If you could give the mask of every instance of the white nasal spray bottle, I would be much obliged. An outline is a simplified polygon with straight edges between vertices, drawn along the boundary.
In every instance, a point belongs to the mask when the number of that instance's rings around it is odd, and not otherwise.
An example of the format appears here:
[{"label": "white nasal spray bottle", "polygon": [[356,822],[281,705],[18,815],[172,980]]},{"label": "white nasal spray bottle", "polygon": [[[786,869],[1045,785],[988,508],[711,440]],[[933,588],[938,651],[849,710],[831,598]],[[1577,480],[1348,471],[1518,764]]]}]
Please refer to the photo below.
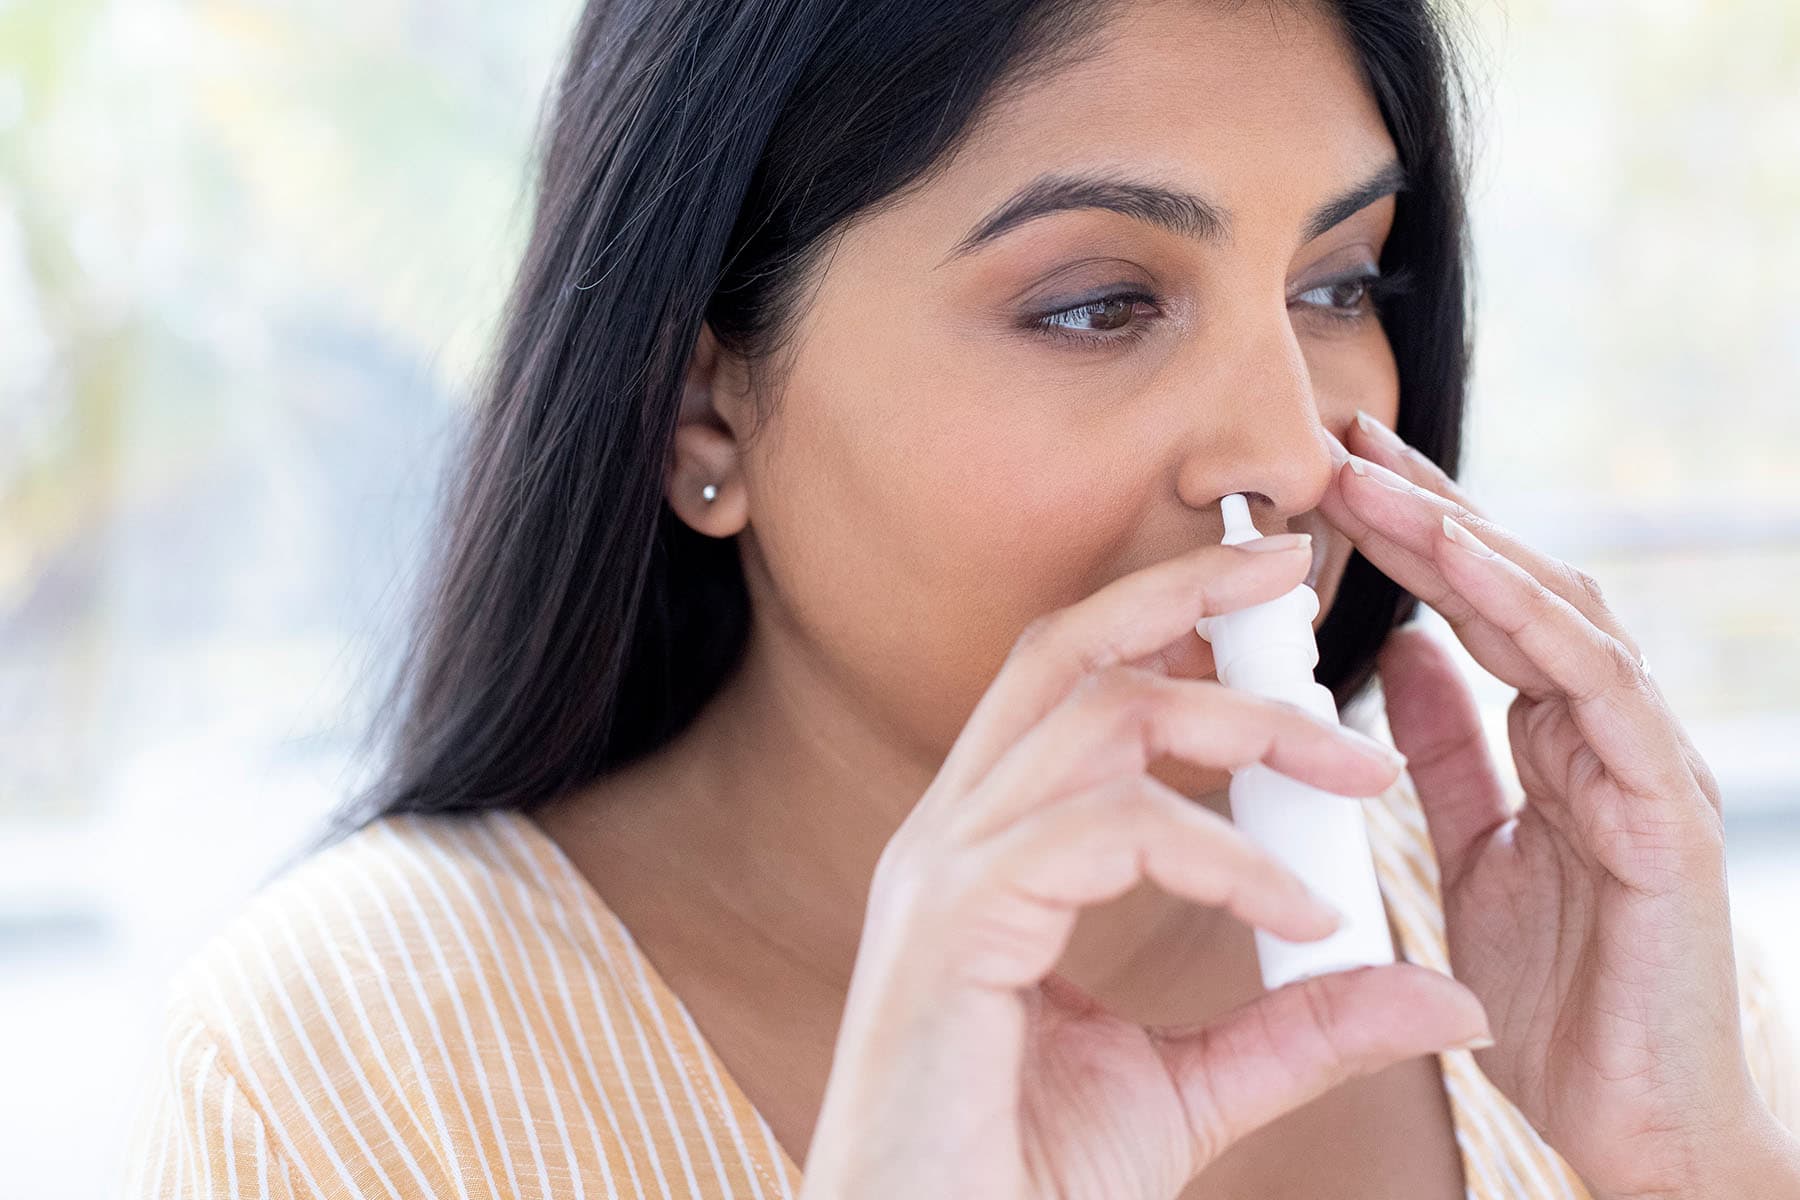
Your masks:
[{"label": "white nasal spray bottle", "polygon": [[[1233,773],[1228,792],[1233,819],[1246,836],[1292,870],[1305,884],[1345,914],[1341,926],[1329,936],[1313,942],[1291,942],[1258,928],[1253,931],[1264,985],[1271,990],[1296,980],[1341,969],[1396,961],[1359,798],[1335,794],[1255,764]],[[1272,600],[1199,620],[1195,630],[1211,644],[1219,680],[1226,686],[1291,703],[1333,723],[1341,721],[1331,691],[1313,678],[1319,654],[1311,624],[1319,609],[1318,593],[1304,583]],[[1221,501],[1225,523],[1224,545],[1260,538],[1243,494],[1229,494]]]}]

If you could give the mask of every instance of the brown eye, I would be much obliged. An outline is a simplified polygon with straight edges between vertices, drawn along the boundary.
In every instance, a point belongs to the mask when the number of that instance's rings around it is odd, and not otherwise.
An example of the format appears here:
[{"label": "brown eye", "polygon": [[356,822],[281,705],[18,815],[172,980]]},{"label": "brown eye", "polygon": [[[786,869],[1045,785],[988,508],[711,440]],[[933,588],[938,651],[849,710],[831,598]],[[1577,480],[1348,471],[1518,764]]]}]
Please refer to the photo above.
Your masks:
[{"label": "brown eye", "polygon": [[1052,337],[1070,341],[1103,344],[1140,336],[1155,313],[1155,297],[1139,292],[1122,292],[1052,311],[1030,320],[1032,327]]},{"label": "brown eye", "polygon": [[1300,294],[1296,300],[1323,318],[1346,323],[1357,323],[1373,317],[1382,302],[1409,291],[1412,285],[1410,269],[1402,268],[1386,274],[1375,271],[1344,277],[1323,283]]},{"label": "brown eye", "polygon": [[1088,327],[1097,330],[1109,330],[1123,327],[1129,319],[1132,312],[1132,303],[1120,298],[1109,298],[1064,311],[1075,321],[1088,321]]},{"label": "brown eye", "polygon": [[1302,299],[1312,306],[1342,313],[1351,313],[1361,308],[1364,298],[1371,294],[1372,277],[1365,276],[1339,280],[1313,288],[1302,294]]}]

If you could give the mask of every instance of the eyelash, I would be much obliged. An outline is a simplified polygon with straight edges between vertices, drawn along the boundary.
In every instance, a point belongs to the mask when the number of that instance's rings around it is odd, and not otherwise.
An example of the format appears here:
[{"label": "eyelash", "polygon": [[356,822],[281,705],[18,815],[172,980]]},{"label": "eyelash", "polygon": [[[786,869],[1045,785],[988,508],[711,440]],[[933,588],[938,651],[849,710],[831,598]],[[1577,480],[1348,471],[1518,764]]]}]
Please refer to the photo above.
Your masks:
[{"label": "eyelash", "polygon": [[[1054,318],[1065,317],[1119,302],[1146,303],[1156,306],[1160,303],[1156,296],[1139,290],[1123,290],[1028,318],[1026,327],[1053,340],[1088,347],[1135,342],[1147,332],[1145,321],[1140,320],[1113,333],[1080,333],[1055,322]],[[1326,282],[1308,290],[1305,294],[1350,285],[1362,285],[1356,306],[1312,306],[1327,320],[1347,326],[1365,322],[1387,301],[1412,289],[1413,279],[1410,269],[1402,268],[1391,273],[1348,276]]]},{"label": "eyelash", "polygon": [[1066,317],[1120,302],[1159,304],[1158,298],[1149,293],[1136,290],[1124,290],[1053,310],[1028,319],[1026,327],[1055,341],[1090,347],[1125,344],[1136,341],[1145,334],[1147,322],[1139,320],[1114,333],[1078,332],[1056,323],[1055,318]]}]

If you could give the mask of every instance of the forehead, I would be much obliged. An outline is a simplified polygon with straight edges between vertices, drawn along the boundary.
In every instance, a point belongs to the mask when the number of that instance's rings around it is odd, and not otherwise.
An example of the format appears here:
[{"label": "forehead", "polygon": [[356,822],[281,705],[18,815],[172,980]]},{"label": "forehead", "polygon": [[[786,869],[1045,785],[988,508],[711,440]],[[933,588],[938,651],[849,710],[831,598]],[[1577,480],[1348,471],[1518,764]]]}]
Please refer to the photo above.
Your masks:
[{"label": "forehead", "polygon": [[1307,3],[1217,3],[1200,0],[1116,4],[1089,52],[1057,72],[995,98],[944,172],[933,180],[934,212],[978,212],[1051,166],[1116,167],[1217,198],[1233,210],[1253,203],[1264,220],[1294,221],[1327,193],[1364,177],[1372,167],[1394,156],[1393,143],[1349,45],[1324,6]]}]

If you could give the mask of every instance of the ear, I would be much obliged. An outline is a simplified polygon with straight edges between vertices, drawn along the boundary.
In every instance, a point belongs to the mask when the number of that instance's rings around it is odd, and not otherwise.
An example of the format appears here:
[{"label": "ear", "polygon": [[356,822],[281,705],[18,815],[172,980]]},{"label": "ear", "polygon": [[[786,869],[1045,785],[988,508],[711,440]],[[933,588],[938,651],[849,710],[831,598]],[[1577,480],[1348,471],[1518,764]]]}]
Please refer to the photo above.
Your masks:
[{"label": "ear", "polygon": [[[671,450],[665,490],[670,507],[689,527],[709,536],[725,538],[740,532],[748,523],[748,499],[742,471],[743,460],[741,430],[746,429],[750,410],[747,391],[736,357],[723,350],[709,325],[703,324],[684,378],[683,393]],[[715,499],[706,500],[702,491],[709,485],[716,489]]]}]

